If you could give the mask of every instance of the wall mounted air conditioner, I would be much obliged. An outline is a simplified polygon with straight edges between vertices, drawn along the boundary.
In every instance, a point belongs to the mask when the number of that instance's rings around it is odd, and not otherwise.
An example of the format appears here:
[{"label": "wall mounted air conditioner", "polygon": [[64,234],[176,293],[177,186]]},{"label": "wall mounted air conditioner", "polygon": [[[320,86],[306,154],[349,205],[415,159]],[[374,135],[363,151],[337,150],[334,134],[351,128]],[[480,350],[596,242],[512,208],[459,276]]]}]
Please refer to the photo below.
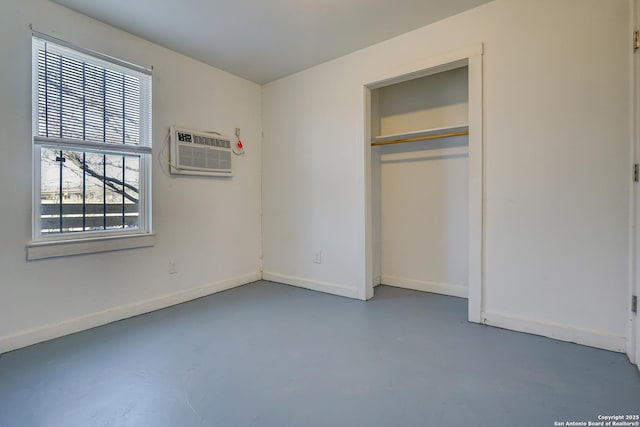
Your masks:
[{"label": "wall mounted air conditioner", "polygon": [[232,176],[232,144],[230,139],[218,134],[181,128],[172,126],[170,130],[170,156],[169,160],[170,172],[174,174],[211,176]]}]

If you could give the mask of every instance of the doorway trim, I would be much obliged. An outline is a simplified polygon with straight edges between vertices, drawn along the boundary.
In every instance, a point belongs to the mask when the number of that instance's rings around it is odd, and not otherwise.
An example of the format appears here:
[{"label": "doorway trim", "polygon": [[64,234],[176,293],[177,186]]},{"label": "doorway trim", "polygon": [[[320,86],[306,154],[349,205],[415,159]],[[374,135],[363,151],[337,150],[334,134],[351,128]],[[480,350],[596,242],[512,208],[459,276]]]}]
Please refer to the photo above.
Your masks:
[{"label": "doorway trim", "polygon": [[[630,238],[629,247],[630,251],[629,262],[628,322],[627,335],[627,354],[631,362],[636,364],[640,371],[640,316],[632,312],[631,303],[633,296],[639,297],[640,293],[640,183],[633,182],[630,189],[629,220]],[[631,137],[630,154],[633,164],[637,164],[640,151],[640,51],[632,50],[630,66],[632,93],[630,109]],[[637,30],[640,23],[640,0],[633,0],[630,5],[631,9],[630,18],[630,27],[632,32]]]},{"label": "doorway trim", "polygon": [[468,162],[469,176],[468,285],[468,318],[470,322],[485,323],[484,254],[484,158],[483,97],[483,44],[478,44],[469,47],[408,64],[398,66],[393,70],[382,74],[364,86],[364,105],[365,189],[365,238],[366,276],[364,294],[367,299],[373,298],[374,286],[378,285],[380,280],[380,260],[374,248],[378,244],[374,230],[376,219],[373,206],[376,201],[373,192],[373,185],[379,178],[379,174],[372,166],[379,155],[371,150],[371,90],[464,66],[468,66],[469,126],[469,157]]}]

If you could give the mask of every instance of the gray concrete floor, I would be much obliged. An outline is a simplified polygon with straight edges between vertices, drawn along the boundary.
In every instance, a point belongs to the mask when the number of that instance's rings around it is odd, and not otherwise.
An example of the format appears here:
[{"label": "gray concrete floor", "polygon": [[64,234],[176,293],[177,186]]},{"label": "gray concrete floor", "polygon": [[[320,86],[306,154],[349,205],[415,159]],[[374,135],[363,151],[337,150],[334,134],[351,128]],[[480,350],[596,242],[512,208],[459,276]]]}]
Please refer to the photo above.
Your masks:
[{"label": "gray concrete floor", "polygon": [[382,286],[376,289],[376,297],[367,303],[268,282],[258,282],[199,300],[11,352],[0,356],[0,427],[57,426],[71,427],[108,426],[305,426],[553,426],[555,421],[596,421],[598,415],[640,414],[640,375],[625,355],[466,322],[466,300]]}]

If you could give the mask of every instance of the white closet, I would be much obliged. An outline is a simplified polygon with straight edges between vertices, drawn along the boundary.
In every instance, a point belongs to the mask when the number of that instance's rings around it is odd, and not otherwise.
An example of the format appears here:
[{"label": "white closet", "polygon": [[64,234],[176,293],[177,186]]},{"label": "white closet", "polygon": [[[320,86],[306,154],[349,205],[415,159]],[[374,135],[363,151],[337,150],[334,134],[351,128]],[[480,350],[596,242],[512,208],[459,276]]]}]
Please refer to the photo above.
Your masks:
[{"label": "white closet", "polygon": [[469,220],[469,124],[469,92],[468,65],[462,66],[371,90],[370,120],[371,128],[373,252],[375,282],[379,283],[419,290],[466,297],[468,292]]}]

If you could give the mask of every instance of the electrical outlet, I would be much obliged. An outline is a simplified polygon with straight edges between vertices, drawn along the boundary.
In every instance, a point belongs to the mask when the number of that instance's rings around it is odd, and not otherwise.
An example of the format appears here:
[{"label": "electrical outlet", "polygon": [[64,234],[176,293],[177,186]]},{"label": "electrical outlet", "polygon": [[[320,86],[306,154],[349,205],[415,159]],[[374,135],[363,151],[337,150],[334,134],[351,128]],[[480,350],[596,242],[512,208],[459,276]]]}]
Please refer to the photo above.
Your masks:
[{"label": "electrical outlet", "polygon": [[169,274],[175,274],[178,272],[177,263],[174,261],[170,261],[169,264]]},{"label": "electrical outlet", "polygon": [[322,262],[322,251],[319,249],[314,249],[313,252],[313,262],[317,264],[321,264]]}]

